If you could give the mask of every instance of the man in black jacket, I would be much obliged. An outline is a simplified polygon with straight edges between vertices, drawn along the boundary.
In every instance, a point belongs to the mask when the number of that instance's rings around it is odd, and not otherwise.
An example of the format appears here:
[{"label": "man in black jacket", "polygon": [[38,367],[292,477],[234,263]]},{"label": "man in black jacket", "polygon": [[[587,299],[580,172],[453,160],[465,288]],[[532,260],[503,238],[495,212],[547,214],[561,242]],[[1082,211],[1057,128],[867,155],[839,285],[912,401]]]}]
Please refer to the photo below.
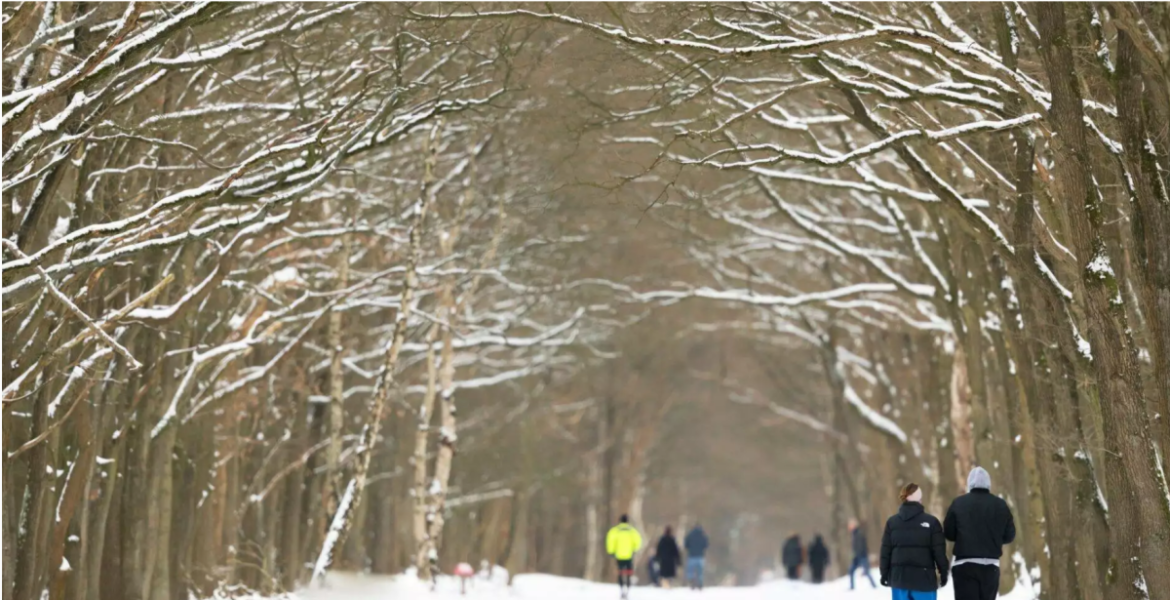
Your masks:
[{"label": "man in black jacket", "polygon": [[987,471],[981,467],[975,467],[970,473],[968,479],[968,493],[955,499],[947,512],[943,526],[946,539],[953,541],[953,572],[956,600],[994,600],[998,593],[1000,573],[999,564],[1003,545],[1011,543],[1016,535],[1012,513],[1004,500],[990,493],[990,477]]}]

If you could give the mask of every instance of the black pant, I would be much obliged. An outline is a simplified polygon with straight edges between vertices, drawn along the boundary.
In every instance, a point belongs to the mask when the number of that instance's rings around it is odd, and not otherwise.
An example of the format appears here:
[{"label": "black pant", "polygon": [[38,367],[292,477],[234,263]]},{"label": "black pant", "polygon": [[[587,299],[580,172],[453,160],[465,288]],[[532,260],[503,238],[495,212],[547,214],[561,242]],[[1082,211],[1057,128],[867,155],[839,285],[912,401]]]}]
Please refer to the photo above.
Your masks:
[{"label": "black pant", "polygon": [[815,565],[810,565],[811,571],[811,579],[813,583],[823,583],[824,577],[825,565],[817,565],[813,564]]},{"label": "black pant", "polygon": [[952,578],[956,600],[994,600],[998,594],[1000,574],[999,568],[995,566],[967,563],[956,566],[952,569]]},{"label": "black pant", "polygon": [[618,575],[618,580],[619,586],[626,587],[630,587],[631,583],[631,577],[633,573],[633,559],[617,559]]},{"label": "black pant", "polygon": [[794,565],[792,566],[786,566],[787,574],[787,578],[791,580],[799,579],[799,565]]}]

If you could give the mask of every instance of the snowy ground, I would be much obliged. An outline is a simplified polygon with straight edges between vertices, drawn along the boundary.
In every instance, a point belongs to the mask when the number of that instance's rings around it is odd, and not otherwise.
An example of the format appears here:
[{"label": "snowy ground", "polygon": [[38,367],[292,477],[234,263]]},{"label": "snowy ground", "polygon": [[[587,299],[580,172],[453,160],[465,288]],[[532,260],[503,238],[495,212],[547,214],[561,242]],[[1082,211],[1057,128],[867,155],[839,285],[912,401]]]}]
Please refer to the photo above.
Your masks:
[{"label": "snowy ground", "polygon": [[[299,600],[536,600],[618,600],[619,593],[616,585],[595,583],[578,579],[536,574],[517,576],[511,589],[506,584],[506,576],[501,569],[493,579],[477,578],[469,583],[466,596],[460,594],[458,580],[443,578],[435,593],[411,575],[395,577],[330,574],[328,589],[303,591],[297,595]],[[860,587],[855,591],[848,590],[848,579],[840,579],[821,585],[814,585],[802,582],[774,581],[751,587],[713,587],[698,593],[685,589],[666,589],[647,587],[634,587],[630,596],[632,600],[766,600],[887,600],[892,596],[887,588],[872,589],[867,582],[859,580]],[[1030,585],[1018,585],[1004,600],[1033,600]],[[949,585],[938,594],[939,600],[953,600],[953,591]]]}]

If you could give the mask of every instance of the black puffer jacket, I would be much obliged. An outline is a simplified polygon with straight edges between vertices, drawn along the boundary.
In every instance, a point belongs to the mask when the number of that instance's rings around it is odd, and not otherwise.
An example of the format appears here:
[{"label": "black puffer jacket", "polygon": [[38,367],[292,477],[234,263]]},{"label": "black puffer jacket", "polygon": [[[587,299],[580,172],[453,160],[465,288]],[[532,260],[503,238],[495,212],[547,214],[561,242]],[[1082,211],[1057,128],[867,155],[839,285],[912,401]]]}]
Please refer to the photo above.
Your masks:
[{"label": "black puffer jacket", "polygon": [[883,583],[887,582],[891,587],[915,591],[935,591],[940,586],[935,572],[942,576],[942,585],[945,585],[949,571],[945,550],[945,543],[942,526],[936,518],[926,513],[922,505],[916,502],[904,502],[896,515],[887,520],[881,543],[880,572]]},{"label": "black puffer jacket", "polygon": [[948,511],[944,521],[944,532],[947,539],[955,542],[952,552],[956,559],[969,558],[1001,558],[1003,545],[1011,543],[1014,539],[1016,533],[1012,513],[1004,500],[990,493],[988,489],[974,488],[969,493],[955,499]]}]

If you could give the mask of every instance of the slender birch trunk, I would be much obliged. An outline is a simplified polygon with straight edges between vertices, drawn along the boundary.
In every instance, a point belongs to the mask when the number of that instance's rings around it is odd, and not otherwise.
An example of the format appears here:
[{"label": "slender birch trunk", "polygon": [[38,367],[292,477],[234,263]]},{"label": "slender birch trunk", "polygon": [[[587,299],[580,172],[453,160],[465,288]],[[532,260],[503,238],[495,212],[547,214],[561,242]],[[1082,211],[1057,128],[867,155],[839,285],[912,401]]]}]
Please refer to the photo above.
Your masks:
[{"label": "slender birch trunk", "polygon": [[369,416],[360,438],[357,451],[359,455],[357,466],[334,516],[315,564],[311,583],[320,585],[331,562],[336,548],[343,543],[351,527],[350,515],[356,504],[360,504],[366,483],[373,452],[377,445],[382,421],[394,381],[394,372],[405,337],[414,299],[413,294],[418,285],[417,271],[421,252],[422,227],[433,198],[430,189],[433,182],[432,174],[438,134],[442,123],[436,123],[431,132],[425,172],[419,198],[414,204],[407,251],[407,264],[392,339],[384,354],[383,365],[376,382]]},{"label": "slender birch trunk", "polygon": [[[330,312],[328,324],[327,339],[328,347],[331,354],[329,377],[330,396],[328,414],[328,445],[325,458],[326,468],[320,504],[322,511],[316,521],[323,529],[327,516],[335,512],[336,508],[338,488],[337,481],[344,423],[344,374],[342,360],[344,353],[344,347],[342,342],[343,324],[343,316],[341,311],[335,309]],[[341,251],[338,255],[336,268],[338,275],[336,290],[341,291],[348,285],[351,244],[351,236],[344,232],[341,237]]]}]

